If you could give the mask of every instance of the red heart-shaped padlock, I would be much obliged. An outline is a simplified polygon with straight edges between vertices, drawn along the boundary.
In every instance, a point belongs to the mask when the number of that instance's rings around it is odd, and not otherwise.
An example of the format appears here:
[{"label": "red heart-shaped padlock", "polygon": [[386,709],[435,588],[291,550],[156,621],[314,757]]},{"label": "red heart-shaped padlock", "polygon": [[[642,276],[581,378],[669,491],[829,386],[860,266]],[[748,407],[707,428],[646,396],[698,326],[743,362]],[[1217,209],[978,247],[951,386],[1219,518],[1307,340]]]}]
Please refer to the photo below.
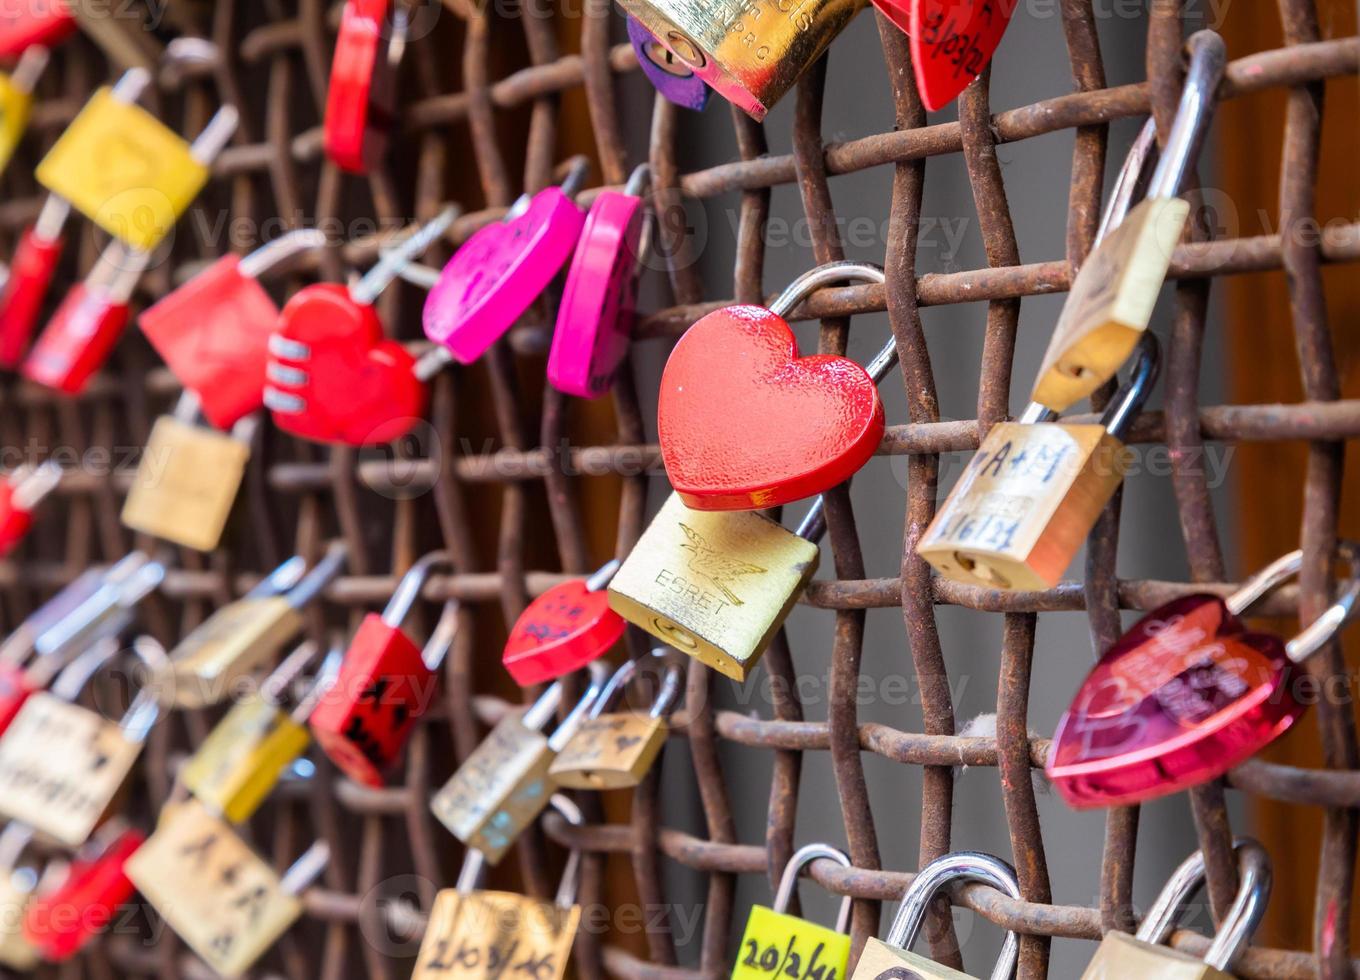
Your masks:
[{"label": "red heart-shaped padlock", "polygon": [[415,359],[397,342],[386,339],[381,321],[372,307],[355,303],[346,287],[336,284],[316,284],[302,289],[285,305],[271,339],[266,400],[279,427],[294,434],[317,441],[358,446],[388,442],[408,432],[425,413],[426,386],[414,373]]},{"label": "red heart-shaped padlock", "polygon": [[999,44],[1017,4],[1017,0],[874,0],[877,7],[909,36],[911,57],[918,89],[927,110],[939,110],[957,97],[968,84],[982,72]]},{"label": "red heart-shaped padlock", "polygon": [[609,607],[607,590],[589,590],[586,580],[577,579],[556,586],[535,599],[518,618],[504,648],[503,663],[516,682],[525,687],[557,679],[590,663],[608,651],[622,636],[626,627],[625,621]]},{"label": "red heart-shaped padlock", "polygon": [[709,314],[692,326],[673,349],[662,376],[657,422],[663,458],[672,486],[688,507],[701,510],[735,510],[767,508],[813,496],[850,478],[872,455],[885,433],[884,410],[874,382],[860,365],[844,357],[825,355],[798,357],[797,341],[783,317],[758,306],[732,306]]}]

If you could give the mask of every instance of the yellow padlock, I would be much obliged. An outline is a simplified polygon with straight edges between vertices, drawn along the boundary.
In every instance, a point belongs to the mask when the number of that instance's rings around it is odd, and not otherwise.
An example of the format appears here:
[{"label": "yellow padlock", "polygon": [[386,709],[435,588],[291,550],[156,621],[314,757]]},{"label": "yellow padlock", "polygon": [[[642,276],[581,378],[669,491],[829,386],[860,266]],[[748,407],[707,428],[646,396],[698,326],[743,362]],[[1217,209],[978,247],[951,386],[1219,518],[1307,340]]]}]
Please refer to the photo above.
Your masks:
[{"label": "yellow padlock", "polygon": [[814,860],[828,859],[848,868],[852,863],[843,852],[826,844],[810,844],[800,849],[793,855],[782,874],[772,907],[756,905],[751,909],[731,976],[733,980],[781,980],[786,976],[809,980],[844,980],[851,948],[851,938],[847,933],[852,902],[848,896],[842,901],[836,927],[832,930],[788,914],[786,910],[792,899],[801,870]]},{"label": "yellow padlock", "polygon": [[31,114],[34,87],[49,61],[49,52],[43,47],[29,47],[21,56],[12,74],[0,74],[0,171],[4,170],[12,158],[25,131]]}]

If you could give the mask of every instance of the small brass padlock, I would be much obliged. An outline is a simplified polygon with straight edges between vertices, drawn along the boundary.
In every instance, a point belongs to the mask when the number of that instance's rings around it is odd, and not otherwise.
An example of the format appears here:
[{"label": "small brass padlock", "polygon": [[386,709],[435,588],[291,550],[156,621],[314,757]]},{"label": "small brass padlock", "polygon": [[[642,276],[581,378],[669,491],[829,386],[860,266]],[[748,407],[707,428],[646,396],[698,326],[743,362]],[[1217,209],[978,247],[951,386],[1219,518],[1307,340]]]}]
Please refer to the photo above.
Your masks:
[{"label": "small brass padlock", "polygon": [[[475,850],[471,850],[455,889],[443,889],[437,894],[411,980],[491,980],[508,975],[531,975],[537,980],[560,980],[566,975],[571,949],[580,924],[581,908],[575,903],[579,879],[580,851],[571,851],[555,900],[551,903],[508,892],[475,890],[483,859]],[[579,808],[563,795],[553,795],[549,803],[570,823],[579,827],[584,822]]]},{"label": "small brass padlock", "polygon": [[1047,421],[1044,406],[1031,405],[1020,421],[994,425],[916,547],[918,553],[945,577],[964,584],[1003,590],[1040,590],[1055,587],[1086,539],[1097,518],[1123,479],[1131,457],[1121,438],[1137,416],[1156,382],[1159,359],[1156,336],[1147,332],[1141,342],[1143,352],[1132,377],[1098,424],[1063,424]]},{"label": "small brass padlock", "polygon": [[[0,816],[30,824],[41,833],[71,848],[83,844],[103,817],[139,755],[146,737],[160,712],[154,692],[144,685],[119,722],[109,721],[95,711],[72,703],[90,679],[122,652],[117,640],[106,638],[75,659],[55,680],[50,692],[34,693],[23,705],[0,742]],[[132,648],[153,677],[165,666],[165,651],[150,637],[139,637]]]},{"label": "small brass padlock", "polygon": [[795,852],[783,871],[772,907],[756,905],[751,909],[731,976],[732,980],[780,980],[785,977],[796,977],[802,980],[843,980],[852,946],[848,931],[852,900],[847,896],[841,903],[837,924],[834,930],[807,921],[787,913],[801,870],[816,859],[828,859],[848,868],[852,863],[843,852],[826,844],[809,844]]},{"label": "small brass padlock", "polygon": [[20,866],[20,860],[35,836],[32,828],[20,822],[10,822],[0,834],[0,966],[20,972],[28,972],[38,965],[39,953],[23,933],[22,925],[29,900],[38,887],[40,875],[36,868]]},{"label": "small brass padlock", "polygon": [[299,896],[324,869],[330,858],[328,845],[318,840],[281,877],[232,830],[194,799],[174,804],[163,816],[155,832],[129,860],[125,869],[133,884],[187,945],[217,973],[230,979],[243,975],[300,916],[304,908]]},{"label": "small brass padlock", "polygon": [[230,435],[196,422],[200,415],[198,395],[186,391],[181,397],[173,414],[156,420],[120,516],[124,526],[201,552],[216,549],[242,482],[258,417],[249,415],[234,426]]},{"label": "small brass padlock", "polygon": [[[551,764],[549,773],[556,784],[569,788],[602,790],[636,786],[651,768],[665,743],[668,735],[667,716],[677,700],[683,681],[679,667],[673,663],[665,666],[661,689],[647,713],[607,711],[638,673],[638,660],[628,660],[615,671],[581,726]],[[660,647],[650,655],[664,665],[669,651]]]},{"label": "small brass padlock", "polygon": [[[923,924],[931,903],[941,889],[953,881],[968,880],[990,885],[1017,900],[1022,897],[1014,869],[1007,863],[990,855],[974,852],[955,852],[928,863],[912,881],[906,892],[885,941],[869,938],[851,980],[970,980],[968,975],[937,963],[911,951]],[[990,975],[991,980],[1010,980],[1014,973],[1018,957],[1019,944],[1015,932],[1007,935],[1000,955]]]},{"label": "small brass padlock", "polygon": [[1212,116],[1227,57],[1221,36],[1207,30],[1194,34],[1189,41],[1190,63],[1177,115],[1165,149],[1149,184],[1145,199],[1129,210],[1146,161],[1156,152],[1156,126],[1149,118],[1125,161],[1108,208],[1103,217],[1095,246],[1076,275],[1041,366],[1031,400],[1061,413],[1105,384],[1128,359],[1148,326],[1175,248],[1181,239],[1191,211],[1188,201],[1176,196],[1200,148]]},{"label": "small brass padlock", "polygon": [[297,556],[282,564],[245,596],[217,610],[179,643],[170,653],[172,675],[162,686],[162,703],[179,708],[197,708],[217,703],[229,695],[234,685],[279,651],[303,628],[302,608],[318,596],[344,566],[347,552],[343,543],[334,542],[324,556],[304,578],[305,561]]},{"label": "small brass padlock", "polygon": [[1181,864],[1163,889],[1134,936],[1118,932],[1107,932],[1081,980],[1142,980],[1151,976],[1163,980],[1233,980],[1228,972],[1244,952],[1265,913],[1271,889],[1271,869],[1268,854],[1258,842],[1241,837],[1234,842],[1240,869],[1240,886],[1238,894],[1203,960],[1162,945],[1172,932],[1182,905],[1203,884],[1205,873],[1203,854],[1198,851]]},{"label": "small brass padlock", "polygon": [[497,864],[526,827],[536,819],[548,803],[554,784],[548,770],[557,754],[569,741],[604,688],[605,669],[598,661],[588,666],[590,683],[584,695],[549,737],[540,731],[553,719],[563,694],[563,681],[554,682],[527,710],[513,712],[502,719],[431,800],[431,810],[444,826],[466,845],[482,852],[490,863]]}]

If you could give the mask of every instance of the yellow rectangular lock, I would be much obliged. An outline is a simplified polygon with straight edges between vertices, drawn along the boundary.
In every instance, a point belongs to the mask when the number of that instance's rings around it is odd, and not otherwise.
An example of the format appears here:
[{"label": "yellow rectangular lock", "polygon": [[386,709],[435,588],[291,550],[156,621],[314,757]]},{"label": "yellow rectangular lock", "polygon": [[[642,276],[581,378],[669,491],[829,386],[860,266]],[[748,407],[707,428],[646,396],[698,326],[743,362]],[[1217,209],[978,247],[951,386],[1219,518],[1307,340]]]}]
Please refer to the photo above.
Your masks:
[{"label": "yellow rectangular lock", "polygon": [[830,859],[846,868],[851,866],[848,858],[842,851],[825,844],[811,844],[797,850],[783,871],[772,908],[756,904],[750,911],[731,976],[735,980],[844,980],[851,948],[851,938],[848,933],[850,898],[843,899],[835,930],[813,923],[787,913],[802,868],[817,859]]},{"label": "yellow rectangular lock", "polygon": [[797,534],[754,512],[711,512],[691,510],[673,493],[612,579],[608,588],[610,606],[626,619],[670,645],[734,679],[744,681],[816,571],[820,552],[815,541],[826,526],[820,520],[820,500]]},{"label": "yellow rectangular lock", "polygon": [[23,52],[12,74],[0,74],[0,172],[7,167],[27,127],[32,108],[34,87],[49,61],[49,55],[46,49],[41,47],[29,47]]}]

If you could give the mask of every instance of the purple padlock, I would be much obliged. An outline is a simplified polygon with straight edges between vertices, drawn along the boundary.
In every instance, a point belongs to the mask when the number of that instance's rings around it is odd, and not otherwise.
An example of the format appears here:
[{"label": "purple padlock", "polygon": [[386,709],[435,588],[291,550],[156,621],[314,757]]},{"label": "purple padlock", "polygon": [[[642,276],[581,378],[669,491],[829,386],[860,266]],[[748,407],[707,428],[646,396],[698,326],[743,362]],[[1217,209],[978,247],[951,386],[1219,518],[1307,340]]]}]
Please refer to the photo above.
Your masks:
[{"label": "purple padlock", "polygon": [[643,73],[663,96],[676,105],[700,112],[706,107],[711,89],[652,35],[639,21],[630,15],[626,18],[628,34]]},{"label": "purple padlock", "polygon": [[422,318],[424,331],[429,339],[444,346],[458,363],[471,364],[502,337],[545,289],[571,257],[585,221],[585,211],[571,199],[583,182],[589,165],[581,159],[560,187],[551,187],[519,199],[503,221],[480,228],[453,254],[427,296]]},{"label": "purple padlock", "polygon": [[622,192],[603,191],[593,201],[568,274],[547,364],[547,377],[554,387],[567,394],[592,399],[606,394],[626,353],[631,336],[636,305],[638,273],[647,225],[647,212],[642,196],[649,182],[650,168],[644,164],[634,170]]}]

